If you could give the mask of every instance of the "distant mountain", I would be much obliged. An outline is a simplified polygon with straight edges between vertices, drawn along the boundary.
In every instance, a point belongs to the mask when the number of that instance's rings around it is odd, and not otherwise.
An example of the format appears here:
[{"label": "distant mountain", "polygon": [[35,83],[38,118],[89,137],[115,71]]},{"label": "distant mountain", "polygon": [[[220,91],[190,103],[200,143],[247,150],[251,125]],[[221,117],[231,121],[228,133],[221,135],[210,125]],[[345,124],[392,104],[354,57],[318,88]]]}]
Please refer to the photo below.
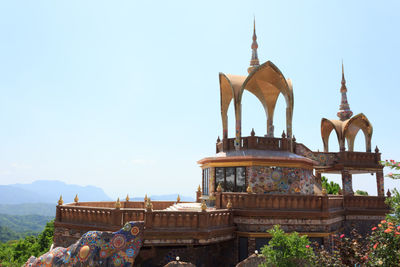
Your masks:
[{"label": "distant mountain", "polygon": [[0,185],[0,204],[12,204],[35,203],[51,203],[56,204],[61,194],[65,203],[72,202],[77,193],[80,201],[109,201],[112,199],[107,195],[106,195],[102,189],[94,186],[82,186],[69,184],[59,181],[43,180],[39,180],[29,184]]}]

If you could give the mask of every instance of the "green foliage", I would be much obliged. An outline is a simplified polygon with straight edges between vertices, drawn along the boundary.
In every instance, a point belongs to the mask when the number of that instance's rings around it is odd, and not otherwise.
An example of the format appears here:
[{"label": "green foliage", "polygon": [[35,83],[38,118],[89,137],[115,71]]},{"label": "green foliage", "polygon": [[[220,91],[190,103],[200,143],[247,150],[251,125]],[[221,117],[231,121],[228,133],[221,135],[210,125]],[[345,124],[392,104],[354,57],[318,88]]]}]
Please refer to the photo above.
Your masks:
[{"label": "green foliage", "polygon": [[31,215],[18,215],[0,214],[0,226],[7,227],[16,232],[22,233],[27,231],[32,232],[38,232],[42,231],[47,222],[55,217],[53,216]]},{"label": "green foliage", "polygon": [[386,199],[386,203],[391,207],[392,211],[392,213],[387,215],[387,219],[394,222],[398,224],[400,223],[400,193],[396,188],[391,191],[391,197],[389,197]]},{"label": "green foliage", "polygon": [[368,192],[361,190],[356,190],[355,195],[364,196],[368,196]]},{"label": "green foliage", "polygon": [[285,232],[281,229],[279,225],[276,225],[271,229],[267,231],[272,235],[272,238],[268,244],[261,249],[262,253],[266,260],[264,264],[263,262],[260,266],[265,267],[269,266],[280,267],[311,266],[311,261],[313,252],[310,247],[310,243],[307,236],[301,236],[296,232],[289,234],[285,234]]},{"label": "green foliage", "polygon": [[339,194],[340,188],[339,184],[336,183],[332,181],[329,182],[327,178],[324,176],[322,176],[321,179],[322,187],[326,189],[328,194],[335,194],[335,195]]},{"label": "green foliage", "polygon": [[370,266],[399,266],[400,260],[400,226],[397,226],[392,222],[384,220],[376,227],[372,228],[372,233],[370,237],[369,236],[371,250],[369,254],[370,258]]},{"label": "green foliage", "polygon": [[30,256],[39,256],[47,252],[51,246],[54,233],[54,221],[49,221],[46,225],[43,231],[37,236],[27,236],[23,239],[19,240],[9,241],[5,243],[0,243],[0,266],[21,266],[27,261]]}]

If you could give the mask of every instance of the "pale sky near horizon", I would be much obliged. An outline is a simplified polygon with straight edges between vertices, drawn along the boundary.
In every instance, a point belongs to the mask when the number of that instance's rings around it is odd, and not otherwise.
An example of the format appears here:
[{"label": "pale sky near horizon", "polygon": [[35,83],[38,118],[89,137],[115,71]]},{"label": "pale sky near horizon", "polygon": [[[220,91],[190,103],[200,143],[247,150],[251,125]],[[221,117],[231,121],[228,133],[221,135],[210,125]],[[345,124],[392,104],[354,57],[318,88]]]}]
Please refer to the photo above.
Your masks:
[{"label": "pale sky near horizon", "polygon": [[[271,60],[294,85],[294,107],[293,130],[297,140],[314,150],[324,150],[320,134],[320,122],[322,117],[335,119],[340,102],[341,62],[343,58],[350,107],[355,114],[363,112],[374,126],[372,146],[378,145],[384,159],[400,159],[399,126],[400,16],[400,1],[255,1],[97,1],[0,1],[0,141],[0,184],[27,183],[41,179],[60,180],[71,184],[94,185],[103,188],[110,197],[176,193],[192,197],[201,180],[201,171],[196,160],[215,154],[215,141],[221,132],[218,72],[245,75],[251,55],[251,42],[253,14],[256,18],[260,62]],[[255,97],[247,93],[244,97],[242,135],[248,135],[253,127],[259,136],[265,133],[265,113]],[[375,175],[355,175],[352,187],[376,194]],[[275,135],[279,136],[284,128],[285,106],[280,96],[275,113]],[[364,151],[363,134],[356,138],[355,150]],[[400,181],[385,180],[387,188],[399,187]],[[229,115],[230,133],[232,137],[233,113],[230,107]],[[332,134],[329,145],[337,151],[338,146]]]}]

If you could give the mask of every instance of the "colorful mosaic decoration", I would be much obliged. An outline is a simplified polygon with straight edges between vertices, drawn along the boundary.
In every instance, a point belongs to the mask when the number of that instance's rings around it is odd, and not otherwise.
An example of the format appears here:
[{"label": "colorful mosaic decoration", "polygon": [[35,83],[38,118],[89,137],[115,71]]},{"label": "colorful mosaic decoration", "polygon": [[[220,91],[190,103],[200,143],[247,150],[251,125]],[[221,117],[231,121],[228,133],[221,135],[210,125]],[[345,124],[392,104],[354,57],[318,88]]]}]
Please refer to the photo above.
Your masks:
[{"label": "colorful mosaic decoration", "polygon": [[75,243],[67,248],[57,247],[38,258],[31,257],[25,265],[27,267],[38,267],[59,266],[72,267],[95,266],[125,267],[132,266],[136,257],[138,254],[143,243],[143,232],[144,226],[143,222],[127,222],[121,230],[113,233],[109,232],[94,231],[90,231],[86,233]]},{"label": "colorful mosaic decoration", "polygon": [[298,168],[253,166],[247,168],[249,183],[254,193],[280,193],[285,194],[289,193],[310,194],[314,193],[315,178],[310,170]]},{"label": "colorful mosaic decoration", "polygon": [[337,161],[337,157],[336,153],[331,153],[313,152],[305,148],[303,145],[297,145],[296,148],[296,154],[300,155],[318,162],[320,167],[321,166],[326,166],[333,165]]}]

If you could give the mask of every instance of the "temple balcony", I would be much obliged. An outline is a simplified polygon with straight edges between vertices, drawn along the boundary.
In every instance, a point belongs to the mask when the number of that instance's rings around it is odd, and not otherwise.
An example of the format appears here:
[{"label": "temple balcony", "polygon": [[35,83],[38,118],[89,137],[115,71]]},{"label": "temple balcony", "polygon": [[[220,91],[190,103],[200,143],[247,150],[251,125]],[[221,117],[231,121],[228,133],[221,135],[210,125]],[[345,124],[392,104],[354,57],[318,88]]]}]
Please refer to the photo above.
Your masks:
[{"label": "temple balcony", "polygon": [[[253,136],[241,137],[239,148],[241,150],[250,149],[265,150],[286,151],[290,151],[290,139],[286,138],[263,137]],[[216,147],[216,153],[223,152],[234,151],[236,150],[235,145],[235,138],[227,138],[222,140],[217,140]]]}]

